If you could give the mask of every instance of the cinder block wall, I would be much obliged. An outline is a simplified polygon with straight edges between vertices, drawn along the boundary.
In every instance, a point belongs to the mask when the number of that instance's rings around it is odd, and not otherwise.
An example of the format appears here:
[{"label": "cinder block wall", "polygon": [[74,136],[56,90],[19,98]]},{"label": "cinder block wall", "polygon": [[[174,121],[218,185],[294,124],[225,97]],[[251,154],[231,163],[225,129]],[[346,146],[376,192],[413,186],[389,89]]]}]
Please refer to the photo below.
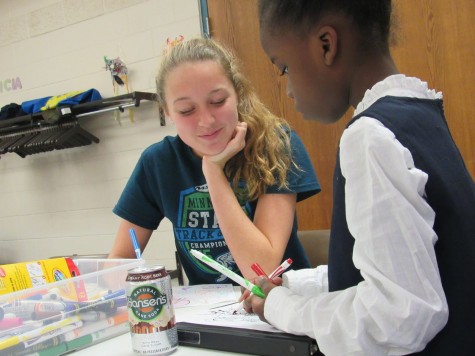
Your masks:
[{"label": "cinder block wall", "polygon": [[[79,90],[96,89],[105,97],[114,96],[110,73],[104,69],[103,55],[111,58],[120,57],[128,66],[130,90],[155,92],[155,75],[166,39],[182,35],[186,38],[201,36],[199,0],[34,0],[0,0],[0,107],[12,103],[20,104],[24,101]],[[0,156],[0,264],[74,254],[107,254],[111,246],[120,220],[111,212],[142,150],[167,135],[176,135],[173,125],[160,126],[157,106],[150,102],[143,102],[139,108],[134,109],[135,124],[129,121],[127,109],[121,116],[122,126],[115,121],[113,112],[80,118],[80,124],[100,139],[101,143],[83,147],[37,154],[22,158],[13,153]],[[144,257],[166,265],[170,268],[174,267],[174,245],[170,221],[165,221],[153,235]],[[118,94],[126,94],[125,87]]]}]

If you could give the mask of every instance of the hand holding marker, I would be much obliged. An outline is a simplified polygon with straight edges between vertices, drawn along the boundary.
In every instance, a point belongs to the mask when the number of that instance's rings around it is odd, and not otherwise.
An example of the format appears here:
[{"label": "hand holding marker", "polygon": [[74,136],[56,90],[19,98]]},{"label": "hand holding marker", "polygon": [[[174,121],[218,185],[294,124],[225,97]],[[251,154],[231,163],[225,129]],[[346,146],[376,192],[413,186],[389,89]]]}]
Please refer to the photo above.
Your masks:
[{"label": "hand holding marker", "polygon": [[[276,277],[281,275],[292,263],[292,259],[289,258],[286,260],[279,266],[274,270],[268,278],[271,280]],[[258,263],[255,263],[251,265],[251,267],[258,276],[263,276],[267,277],[266,273],[264,271],[260,266]],[[238,306],[233,312],[233,314],[236,314],[239,310],[243,309],[244,304],[244,300],[242,300]],[[254,294],[252,293],[252,291],[250,295]]]},{"label": "hand holding marker", "polygon": [[215,261],[209,257],[196,250],[191,249],[190,252],[193,256],[224,275],[261,298],[265,298],[265,294],[263,293],[261,289],[242,277]]}]

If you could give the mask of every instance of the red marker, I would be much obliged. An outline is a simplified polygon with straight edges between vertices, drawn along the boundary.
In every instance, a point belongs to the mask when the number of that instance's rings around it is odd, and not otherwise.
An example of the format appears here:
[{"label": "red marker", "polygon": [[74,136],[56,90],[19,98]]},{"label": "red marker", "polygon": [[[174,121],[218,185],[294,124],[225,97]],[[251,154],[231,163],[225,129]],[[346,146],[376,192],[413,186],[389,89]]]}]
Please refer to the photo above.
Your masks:
[{"label": "red marker", "polygon": [[253,264],[252,263],[251,267],[254,272],[259,276],[265,276],[267,277],[266,273],[264,271],[257,262]]},{"label": "red marker", "polygon": [[285,272],[285,270],[292,264],[293,260],[289,258],[286,260],[279,266],[270,274],[269,279],[272,279],[280,275]]}]

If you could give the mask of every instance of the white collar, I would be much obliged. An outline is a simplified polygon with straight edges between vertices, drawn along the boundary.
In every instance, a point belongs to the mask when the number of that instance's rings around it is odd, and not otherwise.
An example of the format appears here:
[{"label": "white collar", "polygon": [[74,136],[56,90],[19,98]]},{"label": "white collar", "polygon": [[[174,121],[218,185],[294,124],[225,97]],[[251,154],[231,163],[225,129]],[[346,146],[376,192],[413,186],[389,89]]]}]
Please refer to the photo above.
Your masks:
[{"label": "white collar", "polygon": [[392,75],[377,83],[370,89],[366,91],[362,101],[357,106],[353,115],[357,115],[368,108],[376,101],[382,97],[386,96],[409,97],[427,99],[442,99],[442,92],[437,92],[432,89],[428,89],[427,83],[420,80],[420,79],[413,77],[407,77],[402,74],[395,74],[397,75]]}]

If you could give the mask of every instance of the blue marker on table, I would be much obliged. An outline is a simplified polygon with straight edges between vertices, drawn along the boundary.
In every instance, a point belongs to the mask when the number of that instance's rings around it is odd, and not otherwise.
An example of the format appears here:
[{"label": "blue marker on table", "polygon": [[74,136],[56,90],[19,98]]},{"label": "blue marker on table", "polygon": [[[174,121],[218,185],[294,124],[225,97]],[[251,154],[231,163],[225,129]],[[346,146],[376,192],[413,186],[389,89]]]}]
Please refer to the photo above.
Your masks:
[{"label": "blue marker on table", "polygon": [[140,246],[139,246],[135,232],[133,228],[130,228],[129,231],[130,236],[135,252],[137,259],[141,259],[141,253]]}]

